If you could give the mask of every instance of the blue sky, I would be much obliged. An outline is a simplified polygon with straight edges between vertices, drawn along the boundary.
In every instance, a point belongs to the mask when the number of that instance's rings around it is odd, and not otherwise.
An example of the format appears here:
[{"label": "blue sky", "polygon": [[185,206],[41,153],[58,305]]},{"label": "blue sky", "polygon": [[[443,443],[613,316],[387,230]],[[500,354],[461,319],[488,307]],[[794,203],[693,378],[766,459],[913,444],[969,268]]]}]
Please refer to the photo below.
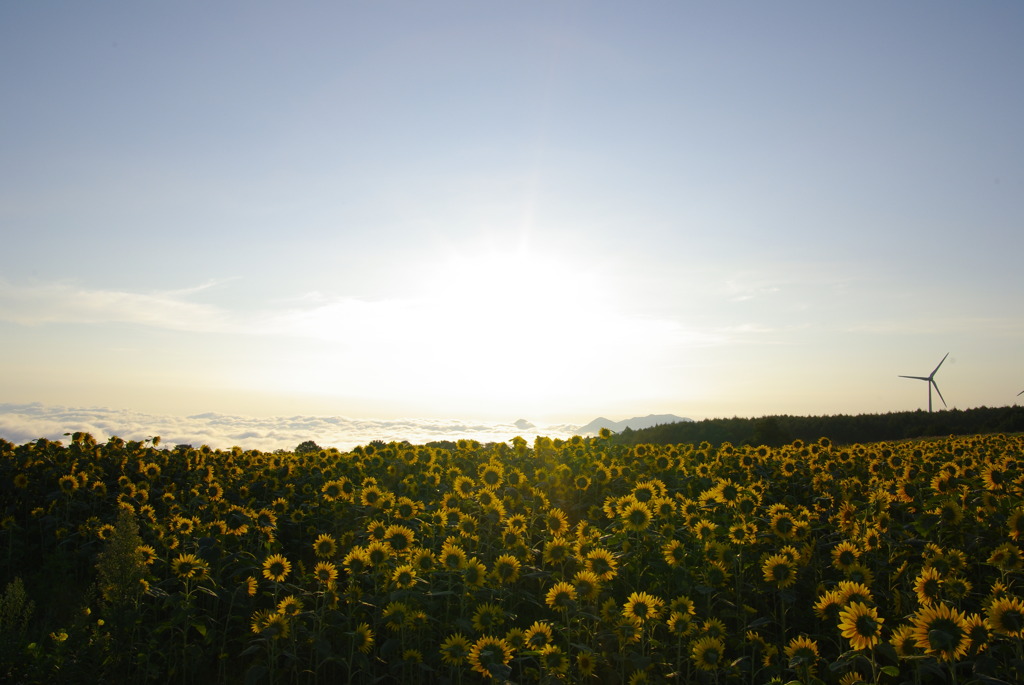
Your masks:
[{"label": "blue sky", "polygon": [[693,417],[886,412],[926,407],[925,384],[896,376],[927,374],[950,352],[936,379],[948,403],[959,408],[1012,404],[1024,386],[1024,295],[1018,263],[1024,247],[1024,40],[1024,5],[1016,2],[720,3],[519,2],[165,3],[0,4],[0,220],[6,257],[0,276],[0,402],[112,407],[142,412],[421,417],[579,422],[663,412]]}]

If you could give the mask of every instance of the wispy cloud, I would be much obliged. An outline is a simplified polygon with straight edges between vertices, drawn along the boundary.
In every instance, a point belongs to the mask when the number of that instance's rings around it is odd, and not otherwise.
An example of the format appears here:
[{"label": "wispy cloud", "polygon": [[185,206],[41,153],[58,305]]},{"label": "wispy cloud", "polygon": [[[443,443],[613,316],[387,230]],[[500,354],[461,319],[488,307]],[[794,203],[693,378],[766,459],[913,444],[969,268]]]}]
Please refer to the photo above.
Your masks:
[{"label": "wispy cloud", "polygon": [[0,278],[0,319],[24,325],[37,325],[51,323],[133,323],[169,329],[210,332],[225,330],[231,326],[230,319],[225,311],[215,306],[189,301],[187,297],[210,286],[206,284],[184,290],[146,293],[109,290],[86,289],[73,284],[60,282],[29,286],[12,284]]},{"label": "wispy cloud", "polygon": [[327,416],[255,417],[214,413],[205,413],[188,416],[157,415],[121,409],[68,407],[30,404],[0,404],[0,437],[18,445],[43,437],[52,440],[66,440],[65,434],[77,431],[89,432],[100,441],[115,435],[127,440],[143,440],[158,435],[165,445],[186,444],[197,446],[203,444],[225,449],[237,445],[247,449],[265,450],[290,449],[309,439],[324,447],[335,447],[344,450],[376,440],[388,442],[406,440],[416,445],[436,440],[474,439],[483,442],[505,442],[518,435],[530,439],[539,434],[555,437],[569,437],[578,426],[558,424],[522,429],[511,423],[467,422],[454,419],[373,419]]}]

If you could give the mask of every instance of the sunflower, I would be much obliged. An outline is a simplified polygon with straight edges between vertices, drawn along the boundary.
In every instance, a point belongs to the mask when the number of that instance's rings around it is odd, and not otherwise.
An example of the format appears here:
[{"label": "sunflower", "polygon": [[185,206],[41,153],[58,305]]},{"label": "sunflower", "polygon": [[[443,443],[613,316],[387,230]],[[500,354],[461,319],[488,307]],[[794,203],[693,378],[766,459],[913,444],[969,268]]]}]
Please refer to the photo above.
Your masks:
[{"label": "sunflower", "polygon": [[274,639],[287,638],[290,632],[290,624],[287,617],[281,613],[265,611],[259,611],[253,616],[252,625],[252,630],[259,634],[268,636]]},{"label": "sunflower", "polygon": [[172,562],[172,569],[175,574],[182,579],[195,580],[201,579],[205,576],[209,569],[207,562],[199,558],[195,554],[179,554]]},{"label": "sunflower", "polygon": [[580,570],[574,576],[572,581],[577,595],[579,598],[587,600],[594,600],[598,597],[601,587],[601,582],[599,577],[594,572],[587,570]]},{"label": "sunflower", "polygon": [[512,657],[512,649],[504,639],[491,636],[483,636],[476,641],[471,648],[467,658],[473,670],[487,677],[498,679],[504,679],[509,670],[508,665]]},{"label": "sunflower", "polygon": [[692,628],[692,617],[686,613],[678,611],[670,611],[666,624],[671,634],[679,638],[684,637],[690,633]]},{"label": "sunflower", "polygon": [[686,550],[682,543],[678,540],[673,539],[663,545],[661,549],[662,556],[670,567],[677,568],[683,565],[686,561]]},{"label": "sunflower", "polygon": [[480,480],[483,486],[493,489],[501,485],[504,473],[503,467],[500,463],[494,462],[489,462],[480,468]]},{"label": "sunflower", "polygon": [[1024,560],[1022,560],[1021,550],[1013,543],[1006,543],[994,549],[987,562],[988,563],[995,566],[1003,572],[1007,572],[1019,570],[1024,564]]},{"label": "sunflower", "polygon": [[993,632],[999,633],[1011,637],[1024,637],[1024,603],[1016,597],[1004,597],[994,599],[987,609],[987,618],[989,626]]},{"label": "sunflower", "polygon": [[414,542],[415,535],[411,529],[405,526],[396,524],[387,527],[384,533],[383,541],[387,543],[394,551],[399,553],[404,552],[411,548]]},{"label": "sunflower", "polygon": [[318,582],[327,587],[332,586],[337,580],[339,573],[335,565],[330,562],[318,562],[314,568],[314,576]]},{"label": "sunflower", "polygon": [[544,562],[548,564],[558,564],[565,563],[570,557],[572,550],[571,544],[564,537],[555,536],[545,544],[543,555]]},{"label": "sunflower", "polygon": [[774,585],[778,588],[784,588],[794,584],[796,580],[797,570],[791,559],[787,555],[777,554],[769,557],[763,564],[762,567],[763,576],[766,582]]},{"label": "sunflower", "polygon": [[371,565],[369,556],[366,549],[360,546],[357,546],[350,549],[344,558],[342,562],[345,567],[352,576],[358,575],[369,569]]},{"label": "sunflower", "polygon": [[497,580],[499,584],[512,584],[518,579],[521,567],[521,563],[518,558],[510,554],[503,554],[495,560],[492,568],[491,575]]},{"label": "sunflower", "polygon": [[649,508],[645,502],[634,500],[623,507],[619,514],[624,526],[625,530],[633,532],[640,532],[647,529],[650,525],[653,517]]},{"label": "sunflower", "polygon": [[567,516],[564,511],[558,508],[551,508],[546,513],[544,517],[544,522],[549,532],[553,536],[558,536],[566,534],[569,530],[569,525]]},{"label": "sunflower", "polygon": [[534,650],[538,650],[552,642],[554,638],[552,626],[547,621],[535,621],[524,633],[524,643],[527,648]]},{"label": "sunflower", "polygon": [[79,484],[78,479],[72,475],[63,475],[58,481],[59,488],[64,494],[69,495],[73,493],[78,488]]},{"label": "sunflower", "polygon": [[798,636],[790,640],[784,650],[784,654],[789,660],[789,664],[790,668],[796,668],[803,667],[812,673],[819,656],[819,652],[818,645],[816,641],[805,636]]},{"label": "sunflower", "polygon": [[424,548],[418,548],[410,552],[409,556],[410,562],[415,569],[419,572],[426,573],[433,569],[435,559],[434,554],[430,549]]},{"label": "sunflower", "polygon": [[716,524],[706,519],[698,519],[694,524],[690,526],[692,532],[699,540],[706,541],[713,539],[717,530]]},{"label": "sunflower", "polygon": [[459,666],[465,662],[470,653],[471,645],[468,639],[459,632],[450,636],[443,641],[439,649],[441,656],[442,662],[452,666]]},{"label": "sunflower", "polygon": [[263,564],[262,574],[265,578],[273,582],[283,582],[290,572],[292,567],[287,558],[280,554],[274,554],[266,559]]},{"label": "sunflower", "polygon": [[366,556],[371,567],[378,567],[382,565],[390,559],[392,550],[388,544],[380,541],[372,541],[366,547]]},{"label": "sunflower", "polygon": [[724,643],[722,639],[713,637],[702,637],[693,642],[691,648],[691,658],[698,669],[710,671],[717,670],[721,666],[724,661]]},{"label": "sunflower", "polygon": [[914,591],[918,601],[922,607],[926,607],[938,601],[942,584],[942,579],[938,570],[934,567],[925,567],[917,577],[914,584]]},{"label": "sunflower", "polygon": [[610,581],[615,577],[617,568],[617,562],[614,556],[609,550],[602,548],[596,548],[587,553],[584,562],[586,569],[596,574],[602,582],[606,582]]},{"label": "sunflower", "polygon": [[246,587],[246,591],[248,596],[253,596],[257,593],[258,587],[258,582],[256,578],[252,576],[248,576],[242,584]]},{"label": "sunflower", "polygon": [[464,581],[469,588],[480,588],[485,584],[487,573],[487,566],[476,557],[472,557],[466,561],[465,565],[462,571]]},{"label": "sunflower", "polygon": [[392,573],[391,578],[391,582],[395,588],[402,589],[407,589],[415,585],[417,578],[417,574],[413,566],[408,564],[404,564],[397,567]]},{"label": "sunflower", "polygon": [[576,599],[576,591],[574,586],[570,583],[563,581],[559,581],[546,593],[545,602],[551,609],[567,609],[571,607]]},{"label": "sunflower", "polygon": [[583,679],[588,679],[594,674],[597,664],[594,653],[589,651],[580,651],[576,657],[576,667],[579,674]]},{"label": "sunflower", "polygon": [[723,561],[711,561],[703,568],[702,575],[705,582],[708,586],[715,587],[722,587],[726,585],[731,578],[731,574]]},{"label": "sunflower", "polygon": [[364,654],[369,653],[373,646],[375,641],[374,632],[367,623],[363,622],[358,624],[351,634],[353,639],[353,648]]},{"label": "sunflower", "polygon": [[313,543],[313,550],[315,555],[321,559],[328,559],[334,556],[337,551],[337,545],[334,537],[328,534],[320,534]]},{"label": "sunflower", "polygon": [[967,634],[970,641],[970,649],[971,653],[976,654],[983,651],[987,648],[991,632],[988,620],[979,614],[969,614],[965,621]]},{"label": "sunflower", "polygon": [[837,570],[844,571],[856,563],[857,563],[861,553],[859,546],[849,541],[844,541],[840,543],[831,551],[832,563]]},{"label": "sunflower", "polygon": [[546,672],[557,674],[562,674],[567,671],[569,664],[568,658],[561,648],[553,644],[548,644],[540,649],[540,659],[542,667]]},{"label": "sunflower", "polygon": [[859,650],[871,648],[881,640],[881,625],[885,620],[878,616],[876,609],[860,602],[852,602],[839,613],[839,628],[842,636],[848,638],[852,649]]},{"label": "sunflower", "polygon": [[841,604],[845,606],[853,602],[858,602],[868,604],[873,603],[874,601],[870,588],[863,584],[855,581],[847,580],[843,580],[838,583],[837,591],[839,594]]},{"label": "sunflower", "polygon": [[944,596],[950,600],[959,601],[967,598],[973,588],[973,584],[965,578],[956,574],[955,576],[949,576],[943,579],[941,585],[941,589]]},{"label": "sunflower", "polygon": [[157,560],[157,554],[155,548],[150,545],[144,545],[137,546],[137,551],[143,564],[147,565],[151,565]]},{"label": "sunflower", "polygon": [[947,661],[955,661],[966,654],[970,643],[966,620],[962,612],[943,603],[938,603],[919,609],[913,618],[913,636],[917,646],[929,654]]},{"label": "sunflower", "polygon": [[642,621],[659,618],[664,604],[663,600],[645,592],[633,592],[627,599],[623,606],[622,614],[627,618],[633,618]]},{"label": "sunflower", "polygon": [[504,611],[499,604],[489,603],[482,603],[476,607],[473,613],[472,620],[472,624],[474,629],[481,633],[486,633],[495,631],[505,623],[506,616]]},{"label": "sunflower", "polygon": [[440,557],[441,565],[446,569],[452,571],[460,570],[464,568],[467,562],[467,556],[465,551],[458,545],[446,542],[442,547]]},{"label": "sunflower", "polygon": [[507,631],[504,638],[509,646],[514,650],[519,650],[527,648],[525,632],[522,628],[512,628]]},{"label": "sunflower", "polygon": [[890,643],[896,652],[898,656],[903,657],[917,656],[921,654],[914,635],[915,627],[912,625],[902,625],[894,630],[890,638]]},{"label": "sunflower", "polygon": [[303,604],[301,600],[291,594],[281,599],[278,605],[278,612],[287,617],[292,617],[298,615],[303,610]]},{"label": "sunflower", "polygon": [[398,601],[393,601],[386,605],[382,613],[382,618],[386,626],[394,632],[398,632],[411,625],[415,618],[415,613],[411,607],[404,602]]}]

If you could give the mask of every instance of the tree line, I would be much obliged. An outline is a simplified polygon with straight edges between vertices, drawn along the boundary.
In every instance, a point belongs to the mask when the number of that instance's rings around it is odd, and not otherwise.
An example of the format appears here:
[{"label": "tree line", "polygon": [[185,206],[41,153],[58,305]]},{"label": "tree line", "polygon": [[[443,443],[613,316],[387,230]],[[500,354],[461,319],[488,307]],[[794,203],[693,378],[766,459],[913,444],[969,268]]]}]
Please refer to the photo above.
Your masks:
[{"label": "tree line", "polygon": [[983,407],[964,410],[954,409],[932,412],[920,411],[877,414],[805,416],[775,415],[756,418],[720,418],[664,424],[638,430],[626,429],[611,438],[617,444],[698,444],[702,442],[718,445],[726,442],[736,445],[761,445],[776,447],[798,440],[810,442],[826,436],[836,445],[959,435],[1024,432],[1024,406]]}]

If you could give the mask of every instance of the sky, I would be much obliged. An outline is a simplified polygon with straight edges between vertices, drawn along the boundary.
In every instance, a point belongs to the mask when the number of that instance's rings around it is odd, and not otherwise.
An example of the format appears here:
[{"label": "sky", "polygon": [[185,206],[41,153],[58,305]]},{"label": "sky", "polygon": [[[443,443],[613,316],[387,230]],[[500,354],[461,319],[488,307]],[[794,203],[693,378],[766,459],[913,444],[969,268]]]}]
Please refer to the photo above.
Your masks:
[{"label": "sky", "polygon": [[898,375],[927,375],[949,353],[935,379],[949,408],[1010,405],[1024,387],[1024,293],[1018,264],[1024,248],[1024,4],[1017,2],[546,2],[225,2],[0,3],[0,224],[4,256],[0,279],[0,435],[27,435],[14,418],[51,409],[55,422],[81,408],[117,416],[349,417],[354,419],[564,423],[667,413],[691,418],[876,413],[927,408],[927,384]]}]

